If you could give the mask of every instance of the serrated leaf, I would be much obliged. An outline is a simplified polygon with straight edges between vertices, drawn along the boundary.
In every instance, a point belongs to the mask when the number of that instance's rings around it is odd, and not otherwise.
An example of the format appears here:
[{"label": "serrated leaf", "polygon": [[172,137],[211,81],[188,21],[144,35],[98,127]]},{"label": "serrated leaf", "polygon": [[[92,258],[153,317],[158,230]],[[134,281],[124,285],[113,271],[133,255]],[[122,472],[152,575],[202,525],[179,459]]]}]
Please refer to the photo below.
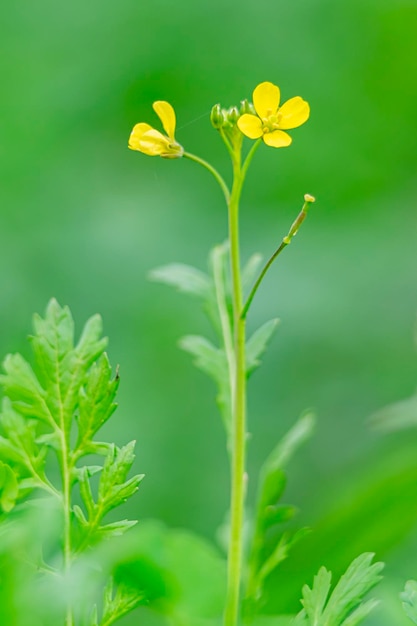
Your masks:
[{"label": "serrated leaf", "polygon": [[67,431],[70,427],[74,412],[78,404],[79,391],[84,382],[85,375],[92,364],[103,352],[107,343],[107,338],[101,338],[102,324],[100,316],[94,316],[85,324],[79,343],[74,348],[74,323],[68,307],[61,308],[55,300],[51,300],[47,308],[45,318],[35,315],[34,320],[35,335],[31,338],[35,356],[36,366],[42,388],[46,391],[46,403],[51,417],[58,427]]},{"label": "serrated leaf", "polygon": [[354,560],[340,579],[331,596],[322,617],[337,626],[347,616],[349,612],[361,602],[364,595],[374,586],[378,583],[381,578],[380,573],[384,566],[381,562],[372,564],[374,554],[370,553],[364,553]]},{"label": "serrated leaf", "polygon": [[400,595],[402,601],[402,605],[406,615],[410,618],[413,623],[417,624],[417,582],[414,580],[410,580],[406,582],[404,591]]},{"label": "serrated leaf", "polygon": [[390,432],[417,427],[417,395],[416,395],[406,399],[389,405],[374,413],[369,419],[371,427],[384,432]]},{"label": "serrated leaf", "polygon": [[384,565],[380,563],[372,563],[374,554],[364,553],[353,561],[339,580],[329,598],[331,575],[323,566],[314,579],[312,589],[305,585],[302,591],[303,598],[302,603],[304,607],[293,624],[305,624],[305,626],[357,626],[378,603],[373,600],[363,603],[363,597],[381,578],[380,573]]},{"label": "serrated leaf", "polygon": [[318,572],[313,581],[313,585],[311,589],[306,584],[303,588],[302,593],[303,598],[302,602],[306,615],[312,625],[318,624],[330,592],[330,588],[332,576],[331,572],[324,567],[321,567]]},{"label": "serrated leaf", "polygon": [[19,487],[17,477],[11,468],[0,460],[0,509],[6,513],[11,511],[15,505],[19,492]]},{"label": "serrated leaf", "polygon": [[5,394],[13,404],[13,407],[23,415],[36,418],[50,423],[51,419],[46,402],[47,394],[40,384],[31,367],[20,354],[10,354],[5,357],[3,364],[3,368],[6,374],[0,376],[0,384],[3,386]]},{"label": "serrated leaf", "polygon": [[144,475],[137,475],[127,480],[127,476],[131,468],[135,457],[134,452],[135,441],[133,441],[121,448],[113,445],[106,458],[100,478],[98,490],[98,504],[104,515],[111,510],[124,502],[136,492]]},{"label": "serrated leaf", "polygon": [[121,583],[115,587],[112,579],[106,587],[104,594],[104,598],[103,615],[100,624],[103,626],[111,626],[114,622],[134,609],[140,604],[145,601],[145,597],[143,593],[128,587],[125,584]]},{"label": "serrated leaf", "polygon": [[346,618],[340,626],[356,626],[366,618],[379,604],[379,600],[372,599],[368,601],[363,603]]},{"label": "serrated leaf", "polygon": [[0,424],[5,436],[0,436],[0,457],[12,463],[15,467],[18,474],[24,477],[31,475],[35,477],[38,483],[44,479],[44,462],[46,451],[44,447],[38,445],[36,434],[36,421],[25,418],[12,408],[12,404],[9,398],[4,398],[2,404],[2,411],[0,417]]},{"label": "serrated leaf", "polygon": [[77,420],[78,426],[78,437],[76,449],[82,452],[87,448],[88,454],[88,444],[92,439],[95,434],[110,417],[118,405],[114,402],[119,383],[119,377],[112,379],[112,374],[110,365],[106,354],[103,354],[96,363],[92,365],[88,373],[85,384],[80,388],[79,397],[78,416]]},{"label": "serrated leaf", "polygon": [[268,342],[269,342],[279,323],[279,319],[273,319],[264,324],[251,336],[246,345],[246,369],[248,377],[261,363],[260,358],[267,348]]},{"label": "serrated leaf", "polygon": [[159,282],[172,286],[185,293],[191,294],[203,299],[207,298],[209,294],[211,283],[209,276],[194,267],[185,264],[175,263],[153,269],[149,274],[149,277],[152,281]]},{"label": "serrated leaf", "polygon": [[111,523],[104,525],[98,527],[96,532],[99,536],[107,538],[113,537],[117,537],[123,535],[127,531],[132,528],[137,524],[137,520],[123,520]]}]

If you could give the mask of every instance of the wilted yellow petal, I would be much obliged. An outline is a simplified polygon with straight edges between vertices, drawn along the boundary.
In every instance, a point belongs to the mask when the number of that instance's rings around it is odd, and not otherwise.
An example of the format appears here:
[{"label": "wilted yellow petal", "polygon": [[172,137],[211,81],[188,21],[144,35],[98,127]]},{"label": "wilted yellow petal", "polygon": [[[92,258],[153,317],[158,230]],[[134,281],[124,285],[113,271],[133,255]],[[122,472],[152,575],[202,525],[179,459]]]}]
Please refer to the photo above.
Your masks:
[{"label": "wilted yellow petal", "polygon": [[283,129],[290,129],[297,128],[308,120],[310,113],[310,108],[308,103],[300,97],[298,96],[285,102],[279,110],[280,116],[279,123],[279,127]]},{"label": "wilted yellow petal", "polygon": [[262,128],[262,123],[260,119],[256,116],[251,114],[244,114],[238,119],[237,124],[239,129],[243,134],[251,139],[256,139],[262,136],[263,133]]},{"label": "wilted yellow petal", "polygon": [[253,103],[257,114],[262,118],[266,118],[276,113],[278,109],[280,100],[280,91],[278,87],[270,82],[263,82],[256,87],[253,93]]},{"label": "wilted yellow petal", "polygon": [[169,138],[174,139],[176,124],[176,119],[175,112],[173,108],[168,102],[164,101],[157,101],[153,103],[153,108],[156,113],[160,119],[162,123],[163,127]]},{"label": "wilted yellow petal", "polygon": [[134,127],[130,136],[128,146],[130,149],[139,151],[150,156],[155,156],[160,155],[168,150],[170,144],[169,139],[153,128],[149,125],[141,122]]},{"label": "wilted yellow petal", "polygon": [[143,123],[137,123],[134,127],[130,135],[128,143],[128,147],[133,150],[139,150],[138,146],[141,138],[145,132],[153,129],[149,124]]},{"label": "wilted yellow petal", "polygon": [[293,139],[286,133],[280,130],[276,130],[270,133],[266,133],[263,137],[265,143],[269,146],[277,148],[282,147],[286,147],[290,145]]}]

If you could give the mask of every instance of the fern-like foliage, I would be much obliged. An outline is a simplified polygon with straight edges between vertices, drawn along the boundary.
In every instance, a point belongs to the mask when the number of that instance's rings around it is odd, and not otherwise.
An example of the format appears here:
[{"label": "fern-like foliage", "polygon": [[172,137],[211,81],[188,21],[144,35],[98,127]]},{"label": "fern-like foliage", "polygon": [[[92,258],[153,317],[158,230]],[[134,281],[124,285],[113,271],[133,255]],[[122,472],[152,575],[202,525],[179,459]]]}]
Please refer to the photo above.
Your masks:
[{"label": "fern-like foliage", "polygon": [[[102,322],[99,316],[92,317],[86,324],[78,342],[74,342],[74,323],[69,309],[52,300],[47,307],[45,318],[35,315],[31,343],[34,357],[32,365],[19,354],[9,354],[3,362],[4,373],[0,378],[4,393],[0,424],[0,505],[3,512],[3,522],[16,503],[37,502],[42,491],[55,500],[61,510],[62,524],[62,569],[43,564],[43,569],[57,575],[68,575],[80,555],[101,539],[121,534],[137,522],[126,520],[106,522],[106,515],[136,493],[143,476],[128,477],[134,460],[134,441],[120,448],[113,444],[97,440],[96,435],[116,409],[115,399],[119,383],[119,375],[113,376],[105,350],[107,340],[102,337]],[[91,624],[95,626],[104,626],[112,623],[141,600],[142,596],[120,588],[114,589],[106,593],[101,620],[94,613]],[[66,624],[75,624],[70,602],[66,608]],[[75,503],[74,488],[78,483],[81,500]],[[54,470],[50,458],[55,457],[59,471]],[[86,461],[92,454],[97,461],[94,465]]]},{"label": "fern-like foliage", "polygon": [[379,602],[373,599],[363,602],[364,595],[381,580],[380,573],[384,566],[382,562],[372,563],[374,555],[370,553],[364,553],[355,559],[341,577],[331,592],[331,585],[332,573],[322,566],[314,579],[312,587],[305,585],[302,591],[302,600],[303,608],[293,622],[293,626],[358,626]]}]

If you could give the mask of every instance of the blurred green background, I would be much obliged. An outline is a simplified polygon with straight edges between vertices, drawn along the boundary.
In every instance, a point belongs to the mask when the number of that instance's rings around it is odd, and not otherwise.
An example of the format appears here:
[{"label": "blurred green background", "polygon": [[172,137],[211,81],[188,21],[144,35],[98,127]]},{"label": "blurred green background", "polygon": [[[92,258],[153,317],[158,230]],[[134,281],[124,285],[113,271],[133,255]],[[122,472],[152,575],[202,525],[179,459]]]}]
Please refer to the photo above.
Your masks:
[{"label": "blurred green background", "polygon": [[[412,431],[383,438],[370,431],[365,418],[382,406],[412,394],[417,380],[417,360],[412,338],[417,306],[416,152],[417,144],[417,3],[413,0],[315,0],[246,2],[142,0],[54,2],[50,1],[4,3],[0,9],[2,74],[0,169],[0,293],[1,352],[29,351],[26,340],[33,311],[42,312],[51,296],[70,306],[80,326],[94,312],[101,312],[110,341],[110,361],[121,366],[120,408],[106,430],[119,444],[137,438],[137,470],[148,476],[126,516],[157,517],[173,527],[186,527],[212,539],[224,517],[228,496],[228,473],[222,426],[216,412],[213,386],[175,346],[182,334],[206,332],[209,327],[197,304],[146,279],[150,268],[177,260],[205,268],[209,248],[226,237],[226,214],[220,191],[207,173],[191,162],[150,158],[127,150],[127,137],[136,121],[156,122],[151,102],[164,98],[175,106],[178,122],[177,138],[186,149],[208,159],[229,177],[227,153],[209,122],[209,111],[216,101],[227,107],[250,95],[256,84],[267,79],[281,86],[283,100],[298,94],[310,102],[312,113],[307,126],[293,132],[293,146],[284,150],[260,148],[249,175],[242,205],[243,256],[271,253],[293,220],[307,191],[319,198],[299,236],[269,273],[249,317],[251,330],[278,314],[282,322],[261,369],[250,384],[250,475],[255,476],[263,457],[306,407],[314,407],[320,420],[315,437],[290,467],[287,500],[300,508],[299,522],[317,529],[277,576],[283,587],[289,579],[288,607],[273,600],[270,608],[292,608],[301,585],[322,562],[340,572],[360,550],[375,550],[388,563],[387,579],[395,614],[397,593],[406,578],[417,577],[417,435]],[[248,498],[253,502],[253,478]]]}]

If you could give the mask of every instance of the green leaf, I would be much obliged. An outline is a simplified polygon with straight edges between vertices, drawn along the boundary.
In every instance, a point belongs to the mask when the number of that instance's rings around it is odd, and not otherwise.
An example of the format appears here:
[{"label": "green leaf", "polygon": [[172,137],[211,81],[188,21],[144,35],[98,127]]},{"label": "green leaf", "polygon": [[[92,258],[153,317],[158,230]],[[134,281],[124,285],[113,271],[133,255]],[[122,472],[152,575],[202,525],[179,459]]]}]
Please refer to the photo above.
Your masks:
[{"label": "green leaf", "polygon": [[414,580],[410,580],[406,582],[404,591],[400,595],[402,601],[402,605],[405,612],[414,624],[417,624],[417,582]]},{"label": "green leaf", "polygon": [[231,426],[231,403],[228,365],[225,353],[222,349],[218,349],[206,339],[200,336],[189,335],[181,339],[179,343],[181,348],[194,356],[194,365],[200,369],[211,377],[217,385],[218,389],[218,394],[216,399],[221,412],[227,433],[230,434]]},{"label": "green leaf", "polygon": [[162,283],[176,287],[181,292],[191,294],[203,299],[207,299],[210,293],[211,286],[211,282],[208,275],[193,267],[185,264],[176,263],[160,267],[155,269],[150,272],[149,277],[153,281]]},{"label": "green leaf", "polygon": [[111,523],[104,525],[98,527],[97,531],[97,535],[107,539],[111,537],[117,537],[122,535],[128,530],[132,528],[137,524],[137,520],[125,520],[127,519]]},{"label": "green leaf", "polygon": [[35,375],[31,367],[23,358],[20,354],[10,354],[5,357],[3,364],[3,368],[6,374],[0,376],[0,382],[3,387],[5,395],[9,398],[13,405],[13,407],[23,415],[36,418],[50,423],[51,419],[47,404],[47,393],[42,387]]},{"label": "green leaf", "polygon": [[245,265],[242,270],[242,289],[244,292],[249,291],[258,274],[262,261],[262,255],[255,253],[249,259]]},{"label": "green leaf", "polygon": [[267,348],[268,342],[269,342],[279,323],[279,319],[273,319],[264,324],[251,336],[246,345],[246,368],[248,377],[261,363],[260,358]]},{"label": "green leaf", "polygon": [[133,441],[121,448],[113,445],[110,449],[105,461],[103,469],[100,478],[98,490],[98,502],[104,516],[107,512],[123,503],[136,492],[144,475],[137,475],[127,480],[127,476],[131,468],[135,457],[134,452],[135,441]]},{"label": "green leaf", "polygon": [[78,420],[78,437],[76,449],[82,452],[91,453],[91,448],[89,444],[95,434],[111,416],[117,407],[117,405],[114,401],[119,385],[119,375],[112,379],[112,371],[106,354],[103,354],[96,363],[92,365],[88,373],[86,383],[80,390],[79,399]]},{"label": "green leaf", "polygon": [[[308,438],[312,433],[314,425],[314,417],[310,412],[301,417],[273,450],[261,468],[259,480],[256,512],[248,564],[248,581],[245,602],[245,611],[248,616],[253,617],[262,598],[265,580],[282,561],[287,558],[289,551],[295,543],[305,536],[307,530],[303,529],[290,533],[281,531],[277,534],[278,526],[284,523],[294,515],[295,511],[294,507],[278,505],[286,485],[286,477],[284,469],[294,453]],[[271,529],[275,529],[275,533],[271,535]]]},{"label": "green leaf", "polygon": [[311,436],[313,432],[315,424],[315,415],[311,412],[305,412],[300,418],[277,445],[268,457],[263,466],[260,474],[265,477],[276,468],[281,469],[285,467],[299,447],[305,443]]},{"label": "green leaf", "polygon": [[[2,409],[0,417],[0,425],[5,436],[0,436],[0,457],[14,466],[15,471],[20,478],[26,478],[30,476],[34,479],[36,486],[44,486],[45,478],[44,472],[45,458],[47,450],[46,446],[42,445],[38,446],[38,441],[36,437],[36,428],[37,424],[36,420],[30,420],[25,418],[12,408],[12,404],[9,398],[3,398]],[[26,481],[26,489],[30,483]]]},{"label": "green leaf", "polygon": [[134,609],[145,600],[144,594],[128,587],[124,584],[120,584],[115,587],[113,579],[111,579],[105,589],[104,594],[103,616],[99,626],[111,626],[114,622]]},{"label": "green leaf", "polygon": [[343,622],[341,626],[356,626],[366,618],[372,610],[373,611],[379,604],[379,600],[372,599],[363,603],[346,618]]},{"label": "green leaf", "polygon": [[333,592],[323,614],[324,618],[338,626],[339,621],[345,618],[351,610],[357,606],[361,602],[364,595],[381,580],[380,573],[384,566],[383,563],[379,562],[372,564],[374,554],[370,553],[365,553],[354,560],[340,579]]},{"label": "green leaf", "polygon": [[303,598],[302,603],[304,607],[294,622],[297,626],[303,624],[307,626],[357,626],[368,614],[376,606],[377,602],[373,600],[363,603],[363,598],[367,592],[379,582],[381,578],[380,573],[383,567],[383,563],[372,563],[374,554],[364,553],[354,560],[342,576],[331,594],[330,590],[331,574],[323,566],[314,579],[312,589],[305,585],[302,591]]},{"label": "green leaf", "polygon": [[288,557],[291,547],[311,531],[305,527],[293,533],[286,532],[281,535],[272,553],[265,559],[256,576],[258,588],[261,588],[265,580],[278,565]]},{"label": "green leaf", "polygon": [[18,497],[19,489],[18,481],[16,475],[10,467],[0,461],[0,504],[1,510],[7,513],[12,510]]},{"label": "green leaf", "polygon": [[376,412],[370,417],[369,422],[372,427],[383,432],[390,432],[417,427],[417,395],[416,395],[409,398],[389,405]]},{"label": "green leaf", "polygon": [[318,624],[324,609],[330,590],[332,574],[325,567],[321,567],[318,572],[313,581],[313,585],[311,589],[306,585],[302,589],[304,610],[311,624]]}]

